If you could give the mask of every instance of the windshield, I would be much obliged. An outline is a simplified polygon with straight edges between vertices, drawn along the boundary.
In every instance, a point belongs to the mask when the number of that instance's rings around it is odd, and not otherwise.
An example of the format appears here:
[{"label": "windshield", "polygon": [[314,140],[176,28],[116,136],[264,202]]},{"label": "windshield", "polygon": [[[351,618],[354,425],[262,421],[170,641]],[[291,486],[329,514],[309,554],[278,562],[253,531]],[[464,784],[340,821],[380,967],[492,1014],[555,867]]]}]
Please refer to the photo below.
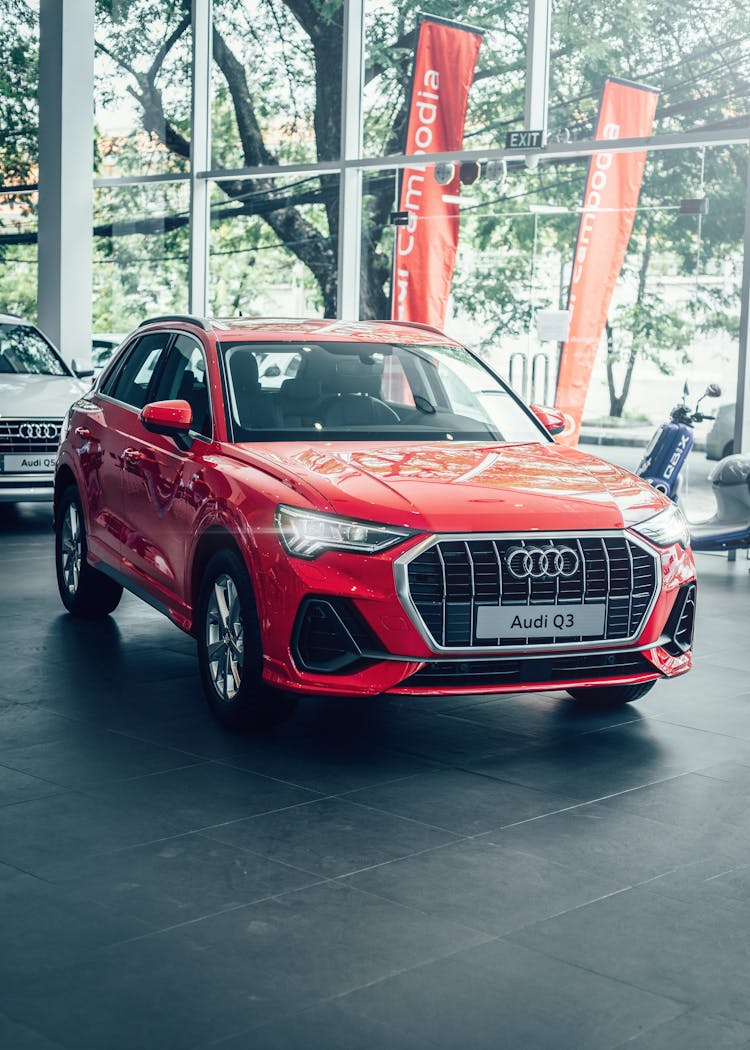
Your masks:
[{"label": "windshield", "polygon": [[0,325],[0,373],[41,374],[61,376],[70,374],[61,360],[37,329],[28,325],[6,323]]},{"label": "windshield", "polygon": [[515,397],[470,351],[454,346],[421,346],[373,343],[284,343],[225,343],[220,347],[224,358],[229,397],[230,430],[235,441],[320,439],[333,440],[381,439],[394,440],[444,440],[518,442],[541,442],[549,439]]}]

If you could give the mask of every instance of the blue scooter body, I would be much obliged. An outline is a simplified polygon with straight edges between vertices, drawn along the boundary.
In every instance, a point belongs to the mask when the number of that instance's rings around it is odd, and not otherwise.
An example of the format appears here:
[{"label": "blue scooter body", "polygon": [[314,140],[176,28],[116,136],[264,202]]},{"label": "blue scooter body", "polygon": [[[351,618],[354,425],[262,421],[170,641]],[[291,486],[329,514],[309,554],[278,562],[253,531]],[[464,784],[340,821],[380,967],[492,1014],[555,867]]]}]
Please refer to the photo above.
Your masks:
[{"label": "blue scooter body", "polygon": [[680,472],[694,444],[694,435],[692,427],[681,423],[672,422],[661,425],[655,433],[635,473],[673,500],[677,500],[678,482]]}]

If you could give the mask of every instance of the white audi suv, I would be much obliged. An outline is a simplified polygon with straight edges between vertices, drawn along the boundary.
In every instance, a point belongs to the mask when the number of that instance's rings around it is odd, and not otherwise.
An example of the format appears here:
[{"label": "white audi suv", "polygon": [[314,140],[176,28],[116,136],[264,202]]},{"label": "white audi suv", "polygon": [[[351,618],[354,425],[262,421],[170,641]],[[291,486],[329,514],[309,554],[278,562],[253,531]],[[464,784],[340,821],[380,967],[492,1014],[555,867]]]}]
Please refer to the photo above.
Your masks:
[{"label": "white audi suv", "polygon": [[34,324],[10,315],[0,314],[0,502],[44,501],[53,499],[54,469],[62,421],[70,405],[84,393],[87,388],[80,378],[94,373],[82,372],[77,375],[64,361],[52,344]]}]

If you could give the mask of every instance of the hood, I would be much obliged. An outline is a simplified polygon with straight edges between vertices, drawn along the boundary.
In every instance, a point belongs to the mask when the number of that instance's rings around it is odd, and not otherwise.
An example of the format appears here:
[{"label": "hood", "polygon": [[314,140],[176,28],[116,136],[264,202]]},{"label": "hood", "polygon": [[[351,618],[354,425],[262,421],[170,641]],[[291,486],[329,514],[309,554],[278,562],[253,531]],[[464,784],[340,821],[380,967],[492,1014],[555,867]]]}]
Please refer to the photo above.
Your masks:
[{"label": "hood", "polygon": [[62,376],[27,374],[4,374],[0,375],[0,418],[62,418],[72,403],[83,395],[90,386],[71,376],[66,375]]},{"label": "hood", "polygon": [[669,502],[650,485],[625,470],[574,449],[554,444],[480,445],[454,442],[381,444],[371,451],[354,442],[311,445],[280,443],[271,446],[239,445],[237,451],[302,493],[318,492],[322,508],[345,515],[433,532],[590,530],[616,529],[632,525],[658,512]]}]

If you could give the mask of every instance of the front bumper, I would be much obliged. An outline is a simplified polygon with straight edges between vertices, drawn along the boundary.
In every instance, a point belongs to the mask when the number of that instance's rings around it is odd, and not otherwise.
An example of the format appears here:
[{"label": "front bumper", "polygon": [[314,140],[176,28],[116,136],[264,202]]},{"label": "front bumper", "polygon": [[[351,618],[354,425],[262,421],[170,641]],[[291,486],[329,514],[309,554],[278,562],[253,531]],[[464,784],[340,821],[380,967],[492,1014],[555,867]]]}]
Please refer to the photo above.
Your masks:
[{"label": "front bumper", "polygon": [[45,502],[52,501],[54,493],[54,474],[50,473],[40,474],[0,474],[0,502]]},{"label": "front bumper", "polygon": [[[394,566],[407,548],[403,545],[376,557],[329,553],[311,562],[290,558],[280,549],[273,554],[262,581],[264,679],[274,686],[301,693],[347,696],[362,696],[390,693],[417,695],[481,694],[558,689],[608,684],[634,684],[685,673],[691,665],[695,570],[692,554],[677,545],[657,552],[660,574],[653,602],[638,636],[623,644],[611,643],[542,645],[523,648],[495,647],[491,652],[475,647],[449,651],[432,644],[397,592]],[[674,638],[688,584],[693,586],[692,607],[683,619],[689,619],[689,643],[677,645]],[[310,625],[312,606],[319,615],[319,625]]]}]

